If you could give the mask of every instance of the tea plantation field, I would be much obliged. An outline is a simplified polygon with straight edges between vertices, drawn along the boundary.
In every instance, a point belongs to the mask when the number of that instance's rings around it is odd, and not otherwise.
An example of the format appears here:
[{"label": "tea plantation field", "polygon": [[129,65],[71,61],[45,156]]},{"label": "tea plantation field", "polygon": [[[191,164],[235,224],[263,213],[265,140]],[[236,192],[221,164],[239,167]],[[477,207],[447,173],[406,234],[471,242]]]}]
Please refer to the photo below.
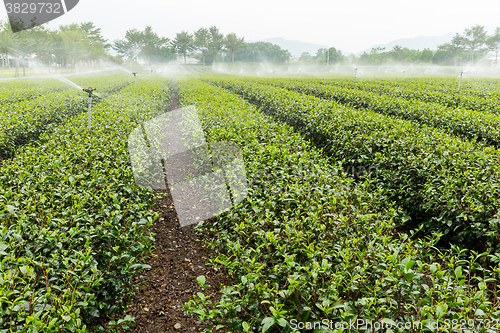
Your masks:
[{"label": "tea plantation field", "polygon": [[[130,133],[141,124],[165,112],[172,98],[182,106],[196,105],[207,142],[231,141],[242,150],[248,182],[248,197],[238,206],[197,227],[198,231],[215,235],[209,243],[216,253],[210,262],[228,277],[217,298],[196,292],[183,309],[211,325],[207,331],[244,332],[498,332],[500,328],[500,80],[470,80],[458,92],[455,78],[424,78],[361,80],[341,78],[266,78],[196,73],[180,78],[146,76],[138,80],[136,88],[129,76],[118,75],[70,79],[82,87],[94,86],[108,97],[94,100],[91,129],[87,127],[87,95],[54,79],[0,81],[0,332],[68,332],[119,331],[134,321],[125,313],[130,296],[136,289],[132,278],[146,268],[154,237],[149,229],[158,216],[152,205],[158,193],[135,185],[127,144]],[[198,282],[204,288],[207,280],[200,275]]]}]

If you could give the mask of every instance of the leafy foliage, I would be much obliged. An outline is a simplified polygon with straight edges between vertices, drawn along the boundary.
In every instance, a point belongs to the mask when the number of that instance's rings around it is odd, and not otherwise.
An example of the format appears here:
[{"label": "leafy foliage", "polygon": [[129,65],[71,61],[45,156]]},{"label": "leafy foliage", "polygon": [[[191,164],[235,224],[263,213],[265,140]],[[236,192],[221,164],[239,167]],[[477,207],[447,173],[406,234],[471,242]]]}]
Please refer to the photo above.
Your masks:
[{"label": "leafy foliage", "polygon": [[142,32],[136,29],[128,30],[125,35],[125,38],[120,40],[115,40],[113,44],[113,49],[118,52],[122,56],[127,57],[129,60],[136,61],[141,57],[145,60],[148,65],[152,62],[160,62],[166,60],[171,60],[175,58],[175,56],[171,51],[169,45],[170,41],[168,38],[160,37],[154,32],[150,26],[147,26]]},{"label": "leafy foliage", "polygon": [[[61,82],[56,81],[56,85],[50,81],[41,89],[28,88],[27,91],[19,92],[14,91],[14,96],[18,96],[17,99],[25,99],[17,103],[4,104],[0,109],[0,158],[7,158],[12,157],[18,146],[37,140],[40,134],[51,130],[67,118],[83,112],[87,110],[87,99],[82,91],[71,89],[62,89]],[[130,83],[130,77],[119,76],[114,78],[107,77],[99,79],[93,78],[91,81],[95,88],[104,93],[112,93],[117,91]],[[6,96],[11,96],[11,90],[7,83],[5,93]],[[90,79],[72,79],[79,83],[87,83]],[[55,92],[56,89],[63,91],[59,92]]]},{"label": "leafy foliage", "polygon": [[[226,90],[192,80],[179,83],[181,100],[184,105],[196,104],[208,139],[215,141],[231,141],[241,146],[249,180],[249,197],[235,209],[218,217],[216,222],[201,226],[217,233],[212,244],[218,251],[217,257],[212,260],[215,266],[224,270],[232,280],[221,290],[222,298],[217,302],[200,292],[184,307],[190,312],[211,323],[207,331],[213,331],[224,325],[233,332],[299,332],[293,325],[298,321],[320,321],[326,318],[336,323],[363,318],[367,320],[386,322],[422,322],[422,332],[432,332],[432,323],[473,318],[499,318],[497,288],[500,269],[497,262],[489,269],[483,269],[478,263],[486,254],[472,253],[468,255],[457,247],[441,252],[435,250],[436,238],[415,240],[395,232],[393,227],[405,221],[404,214],[385,197],[384,191],[373,186],[370,180],[355,182],[343,173],[341,165],[325,159],[320,151],[295,133],[292,128],[258,112],[257,108]],[[266,109],[279,104],[283,119],[293,118],[290,108],[305,109],[305,99],[318,108],[316,99],[278,89],[225,80],[223,84],[250,96],[253,102],[267,100]],[[203,287],[207,280],[199,276],[198,283]],[[307,113],[303,112],[300,117],[307,118]]]},{"label": "leafy foliage", "polygon": [[[51,133],[43,134],[39,147],[24,147],[13,159],[5,161],[0,170],[0,300],[0,329],[4,332],[86,332],[95,317],[112,318],[121,313],[133,288],[132,276],[148,266],[143,264],[144,256],[150,252],[151,236],[147,229],[156,217],[150,210],[152,192],[134,186],[126,145],[128,134],[146,120],[161,113],[168,97],[163,80],[143,82],[136,88],[129,86],[99,103],[93,110],[93,126],[90,132],[86,125],[86,115],[78,115],[68,119]],[[125,325],[133,319],[128,317],[109,323],[115,326]]]},{"label": "leafy foliage", "polygon": [[414,225],[422,224],[427,231],[437,230],[443,233],[453,242],[478,249],[499,249],[500,241],[497,221],[500,207],[495,185],[500,176],[500,156],[496,149],[477,145],[467,140],[462,140],[431,127],[386,116],[363,109],[356,109],[334,102],[278,88],[251,83],[235,79],[213,79],[217,83],[242,95],[278,120],[288,123],[336,160],[342,161],[349,166],[372,170],[359,176],[373,181],[373,185],[385,188],[388,196],[398,204],[411,218]]},{"label": "leafy foliage", "polygon": [[[308,83],[301,80],[296,80],[292,82],[288,80],[268,80],[264,82],[324,99],[331,100],[357,108],[367,109],[375,112],[398,117],[443,129],[450,133],[473,140],[484,141],[484,143],[500,146],[500,130],[498,126],[500,122],[500,115],[490,113],[486,111],[482,112],[460,108],[447,107],[434,102],[417,100],[412,99],[413,91],[407,90],[399,94],[404,95],[399,97],[397,92],[388,92],[387,95],[369,91],[360,91],[356,89],[344,88],[333,85],[317,83]],[[498,103],[485,103],[485,108],[499,112]]]},{"label": "leafy foliage", "polygon": [[460,92],[457,91],[457,83],[455,79],[433,79],[433,80],[418,78],[419,79],[391,80],[373,80],[363,81],[341,80],[337,79],[333,80],[307,80],[312,82],[372,92],[385,95],[392,97],[398,97],[411,100],[435,103],[448,107],[472,110],[496,114],[500,114],[500,104],[497,83],[493,81],[480,80],[480,82],[471,80],[462,83]]},{"label": "leafy foliage", "polygon": [[247,43],[245,48],[237,50],[234,55],[235,61],[248,62],[260,62],[283,63],[286,61],[290,60],[291,56],[290,52],[281,48],[280,46],[267,42],[256,42],[252,43]]}]

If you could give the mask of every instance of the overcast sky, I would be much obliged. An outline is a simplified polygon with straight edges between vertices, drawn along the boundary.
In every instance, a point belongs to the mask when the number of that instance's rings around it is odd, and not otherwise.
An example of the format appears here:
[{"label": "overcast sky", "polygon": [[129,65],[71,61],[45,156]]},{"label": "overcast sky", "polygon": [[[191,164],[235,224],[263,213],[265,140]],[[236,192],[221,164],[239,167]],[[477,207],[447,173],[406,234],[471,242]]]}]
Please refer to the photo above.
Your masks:
[{"label": "overcast sky", "polygon": [[[452,32],[462,33],[465,28],[478,24],[486,26],[491,33],[493,28],[500,25],[500,0],[415,0],[411,1],[399,0],[365,0],[341,1],[329,0],[290,1],[254,0],[250,1],[224,0],[186,0],[168,1],[146,0],[80,0],[79,4],[67,14],[49,23],[49,27],[57,27],[61,24],[78,23],[92,20],[102,30],[104,37],[112,41],[123,37],[126,30],[135,28],[141,30],[150,25],[160,36],[174,38],[176,33],[185,30],[192,32],[201,27],[217,26],[225,34],[233,32],[247,40],[255,40],[276,37],[332,46],[345,51],[355,53],[366,49],[376,44],[383,44],[399,38],[410,38],[420,36],[437,36]],[[1,6],[0,14],[3,19],[7,17],[5,7]]]}]

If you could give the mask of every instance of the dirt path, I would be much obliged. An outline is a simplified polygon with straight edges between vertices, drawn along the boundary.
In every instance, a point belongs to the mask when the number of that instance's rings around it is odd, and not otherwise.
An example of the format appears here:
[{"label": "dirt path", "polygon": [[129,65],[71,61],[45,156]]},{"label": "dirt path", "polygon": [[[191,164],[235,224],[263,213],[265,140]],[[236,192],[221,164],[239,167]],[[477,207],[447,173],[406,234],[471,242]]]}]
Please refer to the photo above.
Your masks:
[{"label": "dirt path", "polygon": [[[162,212],[158,221],[152,226],[151,231],[156,234],[154,243],[155,249],[148,263],[152,268],[135,277],[134,282],[140,287],[129,306],[127,314],[136,318],[136,325],[129,331],[134,333],[171,332],[200,332],[206,327],[182,309],[183,304],[192,299],[192,295],[201,290],[195,278],[203,274],[207,279],[207,283],[212,286],[209,290],[204,291],[205,295],[216,296],[223,278],[220,274],[214,271],[211,266],[207,266],[208,258],[213,257],[213,252],[205,247],[203,240],[210,236],[197,234],[191,226],[181,228],[168,190],[168,197],[156,202],[156,210]],[[179,107],[178,96],[173,92],[168,110],[173,110]]]}]

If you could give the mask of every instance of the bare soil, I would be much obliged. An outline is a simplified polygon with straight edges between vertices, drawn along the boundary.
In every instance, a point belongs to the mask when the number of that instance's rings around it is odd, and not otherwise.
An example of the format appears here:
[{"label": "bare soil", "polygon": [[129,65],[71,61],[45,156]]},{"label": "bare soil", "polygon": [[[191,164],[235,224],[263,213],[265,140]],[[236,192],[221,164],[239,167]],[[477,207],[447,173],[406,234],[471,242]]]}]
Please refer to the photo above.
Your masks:
[{"label": "bare soil", "polygon": [[[209,239],[212,235],[196,233],[193,225],[181,228],[178,221],[176,212],[168,189],[166,190],[167,196],[156,202],[155,210],[161,213],[160,217],[151,228],[151,232],[155,233],[154,252],[146,264],[151,265],[151,269],[143,271],[141,275],[134,277],[134,282],[139,286],[139,290],[135,295],[129,305],[127,314],[135,317],[136,324],[129,332],[137,333],[170,332],[201,332],[208,325],[200,323],[197,317],[193,317],[183,310],[183,305],[193,298],[193,294],[202,290],[196,280],[198,276],[205,275],[207,283],[212,287],[202,292],[206,295],[210,295],[212,300],[219,299],[218,294],[221,284],[226,282],[224,276],[209,266],[209,259],[214,256],[214,252],[206,247],[205,240]],[[179,108],[178,98],[174,92],[168,110],[170,111]],[[211,219],[204,222],[210,223]]]}]

